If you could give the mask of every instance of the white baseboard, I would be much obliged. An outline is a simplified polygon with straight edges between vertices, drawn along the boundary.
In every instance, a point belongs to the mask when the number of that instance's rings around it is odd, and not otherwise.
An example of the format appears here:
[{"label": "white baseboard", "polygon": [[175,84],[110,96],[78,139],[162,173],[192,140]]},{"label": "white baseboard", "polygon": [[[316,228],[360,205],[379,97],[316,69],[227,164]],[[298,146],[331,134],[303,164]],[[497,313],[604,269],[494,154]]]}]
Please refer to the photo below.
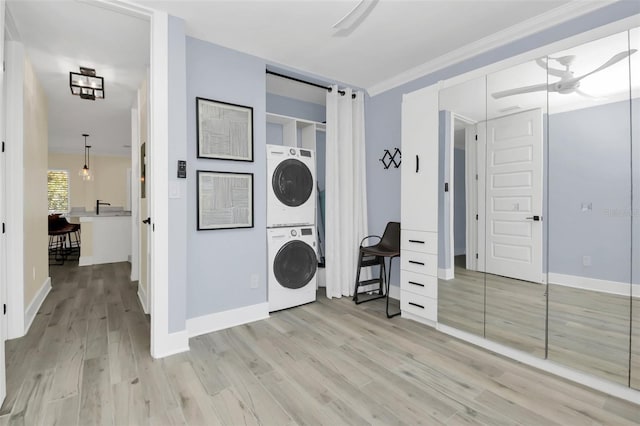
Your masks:
[{"label": "white baseboard", "polygon": [[244,324],[268,318],[269,316],[269,304],[266,302],[258,304],[206,315],[189,319],[186,320],[188,334],[189,338],[201,335]]},{"label": "white baseboard", "polygon": [[93,265],[93,257],[91,256],[80,256],[79,259],[79,266],[86,266]]},{"label": "white baseboard", "polygon": [[137,291],[138,298],[145,314],[149,314],[149,311],[147,303],[147,294],[145,289],[138,282],[138,293]]},{"label": "white baseboard", "polygon": [[404,318],[412,320],[423,324],[433,328],[436,328],[437,326],[436,322],[419,316],[406,311],[402,311],[401,317]]},{"label": "white baseboard", "polygon": [[36,294],[34,298],[31,302],[27,308],[24,313],[24,335],[26,335],[36,315],[42,304],[51,290],[51,279],[52,278],[48,277],[43,284]]},{"label": "white baseboard", "polygon": [[552,361],[543,359],[498,343],[491,341],[479,336],[466,332],[438,323],[436,329],[444,333],[460,339],[472,344],[531,366],[567,379],[625,400],[636,403],[640,400],[640,391],[635,390],[582,372],[577,371],[563,365],[558,364]]},{"label": "white baseboard", "polygon": [[591,278],[571,275],[553,273],[549,273],[548,284],[552,284],[581,289],[623,296],[629,296],[631,291],[633,291],[633,297],[640,297],[640,285],[632,285],[630,290],[630,283],[618,282]]},{"label": "white baseboard", "polygon": [[152,357],[157,359],[162,358],[180,353],[189,351],[189,337],[186,329],[175,333],[169,333],[162,338],[157,346],[157,352],[152,351]]},{"label": "white baseboard", "polygon": [[438,278],[446,280],[450,280],[454,278],[454,269],[452,268],[445,269],[441,268],[438,268]]}]

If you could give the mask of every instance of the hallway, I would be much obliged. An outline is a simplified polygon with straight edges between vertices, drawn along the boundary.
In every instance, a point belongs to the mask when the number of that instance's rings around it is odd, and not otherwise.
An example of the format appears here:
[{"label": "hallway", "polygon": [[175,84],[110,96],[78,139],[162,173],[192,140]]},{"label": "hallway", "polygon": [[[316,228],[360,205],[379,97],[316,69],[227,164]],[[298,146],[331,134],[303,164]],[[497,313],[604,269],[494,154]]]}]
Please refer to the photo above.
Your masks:
[{"label": "hallway", "polygon": [[[109,264],[78,268],[75,260],[60,266],[51,266],[52,289],[35,318],[28,334],[22,338],[8,341],[6,347],[7,373],[7,397],[0,411],[0,424],[16,424],[34,425],[44,423],[67,425],[78,424],[78,418],[83,419],[80,424],[109,423],[116,412],[127,415],[126,403],[130,396],[140,391],[135,385],[155,367],[149,354],[149,321],[142,312],[137,298],[135,285],[129,281],[129,263]],[[149,396],[146,409],[152,404],[159,413],[165,404]],[[115,416],[117,424],[127,423],[125,419]]]},{"label": "hallway", "polygon": [[191,351],[156,361],[149,356],[149,321],[142,312],[137,299],[135,283],[129,281],[129,263],[120,263],[78,268],[69,264],[51,269],[53,287],[26,337],[7,342],[7,398],[0,412],[0,425],[174,425],[257,424],[270,425],[317,424],[337,425],[392,424],[582,425],[603,424],[630,425],[639,423],[638,406],[574,384],[485,351],[417,323],[399,317],[388,321],[384,315],[384,300],[356,306],[347,298],[330,301],[318,293],[318,302],[272,314],[269,319],[190,339]]}]

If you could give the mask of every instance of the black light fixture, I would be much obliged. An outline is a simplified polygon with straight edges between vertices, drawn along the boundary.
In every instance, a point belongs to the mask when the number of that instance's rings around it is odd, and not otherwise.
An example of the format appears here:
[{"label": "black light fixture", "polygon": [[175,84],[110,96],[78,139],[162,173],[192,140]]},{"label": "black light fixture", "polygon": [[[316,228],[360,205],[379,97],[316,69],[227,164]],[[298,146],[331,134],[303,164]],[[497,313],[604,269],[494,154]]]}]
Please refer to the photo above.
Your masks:
[{"label": "black light fixture", "polygon": [[96,75],[95,69],[83,67],[80,67],[80,73],[70,72],[70,87],[72,95],[77,95],[84,99],[92,100],[99,99],[104,99],[104,78]]},{"label": "black light fixture", "polygon": [[89,181],[93,179],[93,175],[89,167],[89,151],[91,147],[87,145],[86,139],[90,134],[81,134],[84,138],[85,158],[84,166],[82,168],[79,172],[79,176],[81,176],[84,181]]}]

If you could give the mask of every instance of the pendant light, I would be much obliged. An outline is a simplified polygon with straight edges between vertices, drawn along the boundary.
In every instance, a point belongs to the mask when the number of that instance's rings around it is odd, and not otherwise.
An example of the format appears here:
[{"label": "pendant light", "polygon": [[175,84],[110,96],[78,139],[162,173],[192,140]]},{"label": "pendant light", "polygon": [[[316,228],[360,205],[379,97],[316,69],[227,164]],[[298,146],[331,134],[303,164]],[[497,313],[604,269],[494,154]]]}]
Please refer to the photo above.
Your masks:
[{"label": "pendant light", "polygon": [[89,151],[91,147],[87,145],[86,139],[90,134],[81,134],[84,138],[84,152],[85,156],[84,160],[84,165],[79,172],[79,176],[81,176],[84,181],[88,181],[93,180],[93,176],[91,171],[89,167]]}]

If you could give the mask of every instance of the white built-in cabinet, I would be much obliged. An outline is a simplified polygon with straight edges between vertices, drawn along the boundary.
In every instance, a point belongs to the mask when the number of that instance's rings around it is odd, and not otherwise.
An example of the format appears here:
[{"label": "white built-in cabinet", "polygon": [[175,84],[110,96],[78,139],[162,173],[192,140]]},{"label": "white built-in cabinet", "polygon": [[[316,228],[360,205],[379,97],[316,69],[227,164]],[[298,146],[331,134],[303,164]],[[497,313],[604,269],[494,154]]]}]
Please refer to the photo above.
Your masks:
[{"label": "white built-in cabinet", "polygon": [[282,145],[286,146],[303,148],[312,150],[316,153],[316,131],[326,131],[326,124],[297,118],[275,114],[267,113],[266,118],[267,123],[282,125]]},{"label": "white built-in cabinet", "polygon": [[401,304],[402,316],[434,326],[437,321],[438,273],[438,102],[438,86],[435,85],[404,95],[402,103],[402,150],[401,191]]}]

